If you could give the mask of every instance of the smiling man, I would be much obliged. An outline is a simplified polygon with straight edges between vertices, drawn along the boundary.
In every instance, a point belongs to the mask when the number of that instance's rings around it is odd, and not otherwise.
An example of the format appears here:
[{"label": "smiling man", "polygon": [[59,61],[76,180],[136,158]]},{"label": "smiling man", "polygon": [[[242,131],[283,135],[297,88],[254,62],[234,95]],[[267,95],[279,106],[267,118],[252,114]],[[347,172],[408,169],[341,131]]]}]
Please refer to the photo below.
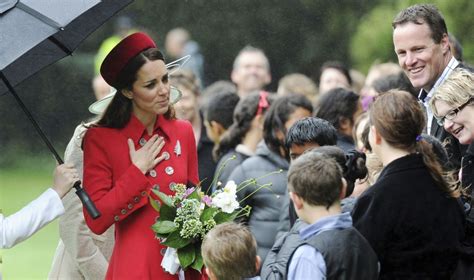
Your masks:
[{"label": "smiling man", "polygon": [[250,46],[245,46],[239,53],[235,59],[231,75],[231,80],[236,84],[238,96],[242,98],[250,93],[257,90],[261,90],[271,82],[270,63],[263,50]]},{"label": "smiling man", "polygon": [[395,18],[392,23],[394,48],[398,58],[398,62],[414,87],[421,90],[418,97],[426,109],[427,115],[427,133],[434,136],[445,143],[450,160],[451,165],[455,168],[459,167],[462,154],[465,149],[456,139],[449,134],[433,120],[433,114],[428,105],[429,100],[433,95],[436,87],[443,83],[446,78],[451,74],[452,70],[461,65],[452,55],[450,48],[448,33],[444,18],[435,6],[430,4],[416,4],[401,11]]}]

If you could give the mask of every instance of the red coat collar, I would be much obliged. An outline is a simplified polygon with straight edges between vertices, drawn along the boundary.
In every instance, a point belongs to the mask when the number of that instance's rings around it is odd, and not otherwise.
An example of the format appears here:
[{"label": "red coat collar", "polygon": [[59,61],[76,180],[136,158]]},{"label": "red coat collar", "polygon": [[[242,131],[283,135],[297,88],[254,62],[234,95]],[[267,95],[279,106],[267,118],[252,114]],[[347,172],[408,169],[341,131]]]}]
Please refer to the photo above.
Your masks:
[{"label": "red coat collar", "polygon": [[[146,134],[146,128],[136,116],[132,112],[130,120],[125,127],[121,129],[121,133],[125,135],[127,138],[131,138],[137,145],[142,136]],[[162,115],[157,115],[157,119],[155,123],[154,132],[161,132],[160,135],[166,138],[164,139],[169,139],[172,131],[172,120],[168,120]]]}]

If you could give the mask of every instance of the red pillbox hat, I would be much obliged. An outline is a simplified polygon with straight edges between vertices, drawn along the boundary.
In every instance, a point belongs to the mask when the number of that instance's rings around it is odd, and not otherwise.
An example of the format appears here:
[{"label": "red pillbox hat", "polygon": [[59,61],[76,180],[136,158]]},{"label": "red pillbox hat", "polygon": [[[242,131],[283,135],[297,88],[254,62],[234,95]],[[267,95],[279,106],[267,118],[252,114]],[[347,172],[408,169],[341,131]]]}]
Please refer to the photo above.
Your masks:
[{"label": "red pillbox hat", "polygon": [[107,83],[112,86],[116,86],[119,74],[132,58],[133,58],[143,51],[150,48],[156,48],[156,44],[154,42],[147,34],[140,32],[129,35],[125,38],[116,45],[105,58],[101,65],[100,71],[102,76]]}]

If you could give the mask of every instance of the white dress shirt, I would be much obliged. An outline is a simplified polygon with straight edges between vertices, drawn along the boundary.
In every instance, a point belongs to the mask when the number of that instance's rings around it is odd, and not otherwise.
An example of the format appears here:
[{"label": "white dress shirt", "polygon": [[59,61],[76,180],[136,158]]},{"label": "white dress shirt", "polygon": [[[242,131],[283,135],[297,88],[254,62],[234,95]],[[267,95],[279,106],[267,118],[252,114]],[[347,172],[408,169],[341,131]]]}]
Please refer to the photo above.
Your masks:
[{"label": "white dress shirt", "polygon": [[19,211],[7,217],[0,214],[0,249],[5,248],[9,248],[26,239],[56,218],[64,213],[64,208],[61,200],[57,192],[50,188],[36,199],[31,202]]}]

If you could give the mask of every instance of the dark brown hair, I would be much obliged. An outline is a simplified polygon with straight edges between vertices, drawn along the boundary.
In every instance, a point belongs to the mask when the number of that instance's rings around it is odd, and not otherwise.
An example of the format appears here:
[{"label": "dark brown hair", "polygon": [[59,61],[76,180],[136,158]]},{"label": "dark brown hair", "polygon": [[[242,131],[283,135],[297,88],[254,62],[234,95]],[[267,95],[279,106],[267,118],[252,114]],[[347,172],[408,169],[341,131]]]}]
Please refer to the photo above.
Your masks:
[{"label": "dark brown hair", "polygon": [[402,25],[409,22],[420,25],[426,23],[430,29],[432,34],[431,36],[435,43],[439,44],[444,36],[448,34],[447,26],[443,17],[435,5],[431,4],[417,4],[409,7],[399,12],[391,24],[394,30],[398,25]]},{"label": "dark brown hair", "polygon": [[[113,128],[123,128],[129,122],[132,112],[132,100],[126,97],[122,94],[122,90],[132,90],[133,84],[137,78],[137,73],[139,70],[147,61],[164,60],[162,53],[156,48],[151,48],[146,50],[145,50],[130,60],[120,73],[119,73],[116,86],[117,92],[102,116],[95,126],[99,126]],[[175,119],[175,113],[171,104],[164,116],[168,119]]]},{"label": "dark brown hair", "polygon": [[411,153],[417,152],[421,154],[424,162],[434,180],[438,186],[442,190],[451,196],[456,197],[459,195],[457,184],[452,180],[450,176],[443,174],[443,169],[436,157],[430,144],[420,136],[425,125],[425,115],[418,101],[409,93],[405,91],[395,90],[391,90],[380,95],[371,106],[370,113],[370,122],[381,136],[390,146],[407,151]]}]

